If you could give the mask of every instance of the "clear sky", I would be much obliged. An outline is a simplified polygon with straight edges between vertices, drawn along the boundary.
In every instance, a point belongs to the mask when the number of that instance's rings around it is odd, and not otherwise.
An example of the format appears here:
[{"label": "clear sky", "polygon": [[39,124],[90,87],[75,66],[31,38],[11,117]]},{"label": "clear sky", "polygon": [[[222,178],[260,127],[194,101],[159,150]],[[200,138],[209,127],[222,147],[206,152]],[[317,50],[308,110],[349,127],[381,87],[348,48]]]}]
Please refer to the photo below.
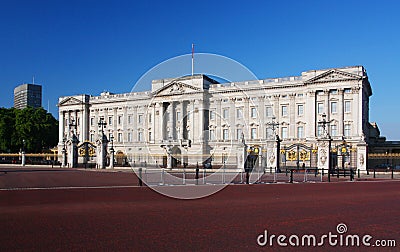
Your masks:
[{"label": "clear sky", "polygon": [[195,43],[197,52],[213,53],[223,55],[244,64],[260,79],[298,75],[306,70],[357,65],[365,65],[372,86],[373,94],[370,105],[370,121],[376,121],[381,129],[381,134],[395,140],[400,140],[399,96],[400,92],[398,77],[400,66],[400,1],[322,1],[215,1],[148,1],[54,0],[8,1],[0,0],[0,107],[13,107],[13,88],[20,84],[33,82],[31,77],[35,75],[35,82],[43,85],[43,106],[56,116],[58,97],[85,93],[95,95],[105,90],[117,93],[130,91],[138,79],[148,70],[166,59],[191,52],[191,44]]}]

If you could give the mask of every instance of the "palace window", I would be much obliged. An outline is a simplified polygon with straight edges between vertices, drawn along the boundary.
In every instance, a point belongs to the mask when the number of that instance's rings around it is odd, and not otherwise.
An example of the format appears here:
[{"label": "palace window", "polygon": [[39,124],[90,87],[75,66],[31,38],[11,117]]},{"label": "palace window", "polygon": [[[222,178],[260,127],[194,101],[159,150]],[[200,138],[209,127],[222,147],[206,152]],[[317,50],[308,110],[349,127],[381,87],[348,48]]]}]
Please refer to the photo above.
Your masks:
[{"label": "palace window", "polygon": [[152,132],[148,132],[148,141],[152,141]]},{"label": "palace window", "polygon": [[251,139],[257,139],[257,129],[255,128],[251,128]]},{"label": "palace window", "polygon": [[273,117],[273,111],[271,106],[266,106],[266,116],[269,117]]},{"label": "palace window", "polygon": [[130,132],[128,132],[128,142],[132,142],[132,133]]},{"label": "palace window", "polygon": [[108,118],[108,125],[111,126],[112,126],[113,122],[113,117],[111,116],[109,117]]},{"label": "palace window", "polygon": [[143,114],[139,114],[138,117],[138,123],[142,123],[143,121]]},{"label": "palace window", "polygon": [[121,125],[122,123],[123,117],[124,116],[120,115],[118,117],[118,125]]},{"label": "palace window", "polygon": [[[215,111],[211,110],[210,113],[210,120],[214,120],[215,118]],[[189,113],[188,115],[188,121],[189,119]]]},{"label": "palace window", "polygon": [[296,107],[298,107],[298,116],[302,116],[304,113],[304,105],[302,104],[300,104]]},{"label": "palace window", "polygon": [[284,139],[288,138],[288,128],[286,127],[282,127],[281,130],[281,135],[282,139]]},{"label": "palace window", "polygon": [[252,107],[251,110],[251,116],[252,118],[256,118],[257,116],[257,111],[255,107]]},{"label": "palace window", "polygon": [[331,132],[331,136],[337,136],[337,125],[332,125],[330,126]]},{"label": "palace window", "polygon": [[223,140],[228,140],[229,138],[229,130],[227,129],[223,129]]},{"label": "palace window", "polygon": [[303,138],[304,138],[304,127],[302,126],[298,126],[297,129],[297,138],[300,138],[298,139]]},{"label": "palace window", "polygon": [[331,102],[331,113],[337,113],[337,102]]},{"label": "palace window", "polygon": [[215,140],[215,130],[213,129],[211,130],[209,130],[209,140]]},{"label": "palace window", "polygon": [[141,142],[143,141],[143,132],[138,132],[138,141]]},{"label": "palace window", "polygon": [[241,108],[237,108],[236,111],[236,115],[237,119],[242,119],[243,117],[243,109]]},{"label": "palace window", "polygon": [[236,131],[236,139],[239,140],[240,140],[242,136],[242,132],[243,132],[241,128],[238,128]]},{"label": "palace window", "polygon": [[323,114],[324,112],[324,107],[323,103],[318,103],[317,106],[317,113],[319,114]]},{"label": "palace window", "polygon": [[123,141],[122,137],[122,133],[118,133],[118,142],[122,142]]},{"label": "palace window", "polygon": [[229,115],[229,109],[225,108],[224,110],[223,108],[223,117],[224,119],[228,119]]},{"label": "palace window", "polygon": [[344,127],[344,136],[348,137],[349,135],[350,137],[351,131],[351,125],[349,124],[345,124]]},{"label": "palace window", "polygon": [[132,124],[132,115],[128,115],[128,124]]},{"label": "palace window", "polygon": [[351,112],[351,101],[345,101],[344,112],[347,113]]},{"label": "palace window", "polygon": [[288,107],[285,105],[281,107],[281,115],[283,116],[287,116],[288,114]]},{"label": "palace window", "polygon": [[94,118],[92,118],[94,117],[90,118],[90,125],[93,126],[94,126]]}]

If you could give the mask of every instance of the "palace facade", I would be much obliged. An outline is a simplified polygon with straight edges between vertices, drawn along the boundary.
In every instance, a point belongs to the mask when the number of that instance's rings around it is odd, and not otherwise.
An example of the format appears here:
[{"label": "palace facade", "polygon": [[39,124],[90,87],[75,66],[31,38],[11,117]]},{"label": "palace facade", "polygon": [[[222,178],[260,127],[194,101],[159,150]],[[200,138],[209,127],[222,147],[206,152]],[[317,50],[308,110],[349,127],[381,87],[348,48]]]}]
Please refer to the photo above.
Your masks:
[{"label": "palace facade", "polygon": [[[369,122],[369,98],[372,92],[366,71],[362,66],[348,67],[305,71],[298,76],[227,83],[219,83],[205,75],[198,75],[169,79],[153,80],[149,91],[118,94],[103,92],[99,97],[85,94],[59,98],[59,153],[73,130],[81,143],[88,142],[95,144],[103,129],[117,155],[124,155],[127,162],[154,164],[167,166],[167,156],[172,154],[173,160],[172,166],[193,165],[209,160],[214,164],[223,164],[234,167],[238,165],[238,159],[245,143],[248,149],[257,150],[259,165],[266,167],[269,156],[268,146],[274,143],[276,134],[281,140],[280,146],[282,155],[280,162],[290,165],[302,163],[312,167],[318,141],[323,135],[329,134],[333,151],[339,156],[333,165],[355,167],[365,170],[367,159],[367,148],[371,126]],[[341,145],[347,146],[349,155],[345,155],[338,150]],[[100,121],[107,123],[104,128],[98,127]],[[305,148],[302,156],[299,147]],[[90,158],[82,162],[90,162]]]}]

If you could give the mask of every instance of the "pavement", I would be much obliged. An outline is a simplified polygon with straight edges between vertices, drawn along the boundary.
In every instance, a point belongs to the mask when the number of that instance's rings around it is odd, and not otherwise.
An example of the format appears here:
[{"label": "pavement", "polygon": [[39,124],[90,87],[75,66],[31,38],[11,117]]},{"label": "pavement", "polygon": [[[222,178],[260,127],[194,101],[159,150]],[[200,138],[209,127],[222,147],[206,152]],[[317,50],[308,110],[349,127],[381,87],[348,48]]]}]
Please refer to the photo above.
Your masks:
[{"label": "pavement", "polygon": [[[264,184],[256,185],[229,185],[217,193],[201,199],[191,200],[172,199],[159,194],[148,187],[138,187],[135,175],[130,172],[103,172],[68,169],[25,168],[2,174],[0,168],[0,251],[260,251],[264,250],[283,251],[291,250],[362,251],[368,249],[376,251],[399,251],[400,241],[398,236],[400,229],[400,180],[386,180],[326,183]],[[277,242],[277,237],[282,234],[287,236],[312,234],[319,238],[330,233],[340,236],[337,230],[339,224],[345,224],[347,231],[342,235],[371,235],[371,244],[378,240],[395,240],[397,247],[355,246],[331,246],[326,238],[321,246],[280,246]],[[260,246],[256,240],[267,231],[269,237],[276,235],[271,244]],[[182,191],[190,187],[181,186]]]}]

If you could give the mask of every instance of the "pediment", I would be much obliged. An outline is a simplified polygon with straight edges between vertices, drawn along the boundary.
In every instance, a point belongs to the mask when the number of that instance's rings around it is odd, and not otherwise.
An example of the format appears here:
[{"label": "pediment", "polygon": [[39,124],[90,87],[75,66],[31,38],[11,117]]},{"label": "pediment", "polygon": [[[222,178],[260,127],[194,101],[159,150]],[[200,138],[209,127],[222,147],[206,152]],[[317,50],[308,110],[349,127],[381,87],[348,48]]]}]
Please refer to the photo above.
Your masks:
[{"label": "pediment", "polygon": [[200,88],[192,86],[188,84],[180,82],[174,81],[162,87],[154,92],[153,94],[157,96],[170,95],[175,95],[179,94],[190,93],[194,91],[200,91]]},{"label": "pediment", "polygon": [[305,83],[312,83],[329,82],[344,81],[353,80],[357,80],[362,79],[362,76],[361,76],[346,72],[337,70],[336,69],[332,69],[314,77],[306,81]]},{"label": "pediment", "polygon": [[66,98],[60,102],[59,102],[58,106],[75,105],[81,105],[83,102],[80,100],[74,97],[68,97]]}]

